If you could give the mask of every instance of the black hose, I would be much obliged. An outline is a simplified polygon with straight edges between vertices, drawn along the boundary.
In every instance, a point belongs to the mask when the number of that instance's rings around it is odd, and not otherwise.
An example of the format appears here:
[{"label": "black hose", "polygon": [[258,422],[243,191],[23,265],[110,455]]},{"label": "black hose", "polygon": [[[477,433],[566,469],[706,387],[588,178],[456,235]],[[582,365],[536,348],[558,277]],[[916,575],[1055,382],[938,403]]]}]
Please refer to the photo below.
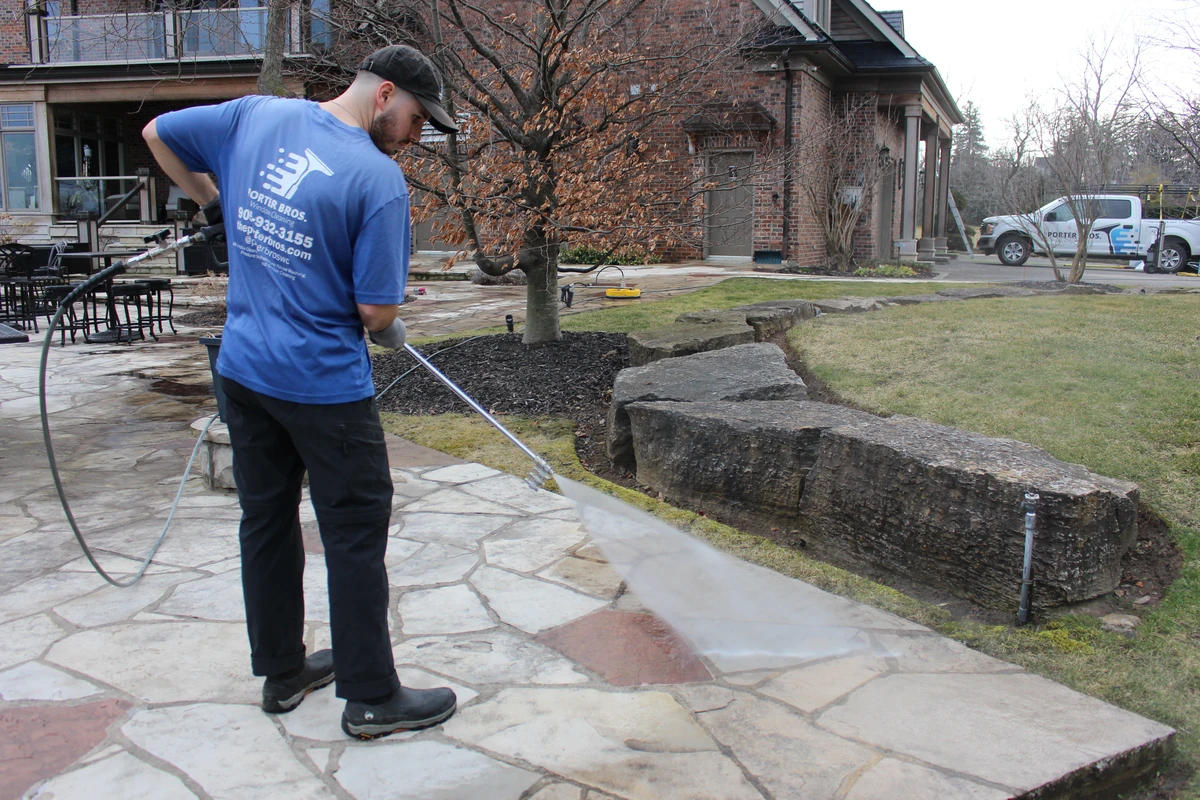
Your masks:
[{"label": "black hose", "polygon": [[49,352],[52,345],[53,336],[63,316],[79,297],[110,278],[125,271],[127,267],[126,261],[121,261],[93,275],[73,289],[60,303],[51,321],[44,340],[40,359],[39,382],[40,413],[43,437],[50,469],[59,499],[73,533],[91,566],[107,583],[120,588],[130,587],[141,579],[162,542],[172,521],[193,463],[208,430],[216,419],[214,414],[201,433],[186,467],[168,517],[156,542],[133,577],[123,582],[112,577],[101,567],[87,544],[70,508],[58,469],[50,434],[46,390],[46,378]]}]

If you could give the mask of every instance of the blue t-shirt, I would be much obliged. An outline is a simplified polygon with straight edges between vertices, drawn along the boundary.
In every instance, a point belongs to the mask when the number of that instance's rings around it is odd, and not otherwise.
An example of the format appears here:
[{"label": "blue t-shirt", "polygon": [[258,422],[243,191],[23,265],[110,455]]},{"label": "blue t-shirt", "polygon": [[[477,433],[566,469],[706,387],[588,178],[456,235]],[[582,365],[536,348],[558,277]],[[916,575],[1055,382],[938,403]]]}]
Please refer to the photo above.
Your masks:
[{"label": "blue t-shirt", "polygon": [[217,174],[228,242],[230,273],[227,295],[227,314],[217,372],[263,394],[292,402],[327,404],[357,401],[374,395],[370,362],[356,303],[385,305],[402,303],[409,265],[410,217],[407,186],[399,166],[376,148],[364,130],[346,125],[311,101],[251,96],[218,105],[197,107],[165,114],[157,120],[157,134],[190,170]]}]

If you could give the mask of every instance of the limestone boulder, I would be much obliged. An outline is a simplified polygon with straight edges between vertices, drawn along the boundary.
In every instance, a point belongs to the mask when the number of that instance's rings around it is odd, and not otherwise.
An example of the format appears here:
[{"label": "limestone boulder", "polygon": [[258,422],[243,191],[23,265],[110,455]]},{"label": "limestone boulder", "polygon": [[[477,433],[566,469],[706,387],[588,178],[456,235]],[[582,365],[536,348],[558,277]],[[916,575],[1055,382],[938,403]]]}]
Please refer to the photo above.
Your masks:
[{"label": "limestone boulder", "polygon": [[812,303],[804,300],[780,300],[748,305],[725,310],[711,310],[687,312],[676,317],[676,323],[698,324],[734,324],[743,322],[755,329],[755,341],[763,342],[783,333],[803,321],[812,318],[816,313]]},{"label": "limestone boulder", "polygon": [[635,332],[628,335],[630,366],[642,366],[658,360],[689,355],[731,347],[735,345],[753,343],[755,339],[755,330],[740,316],[724,320],[678,322],[667,326]]},{"label": "limestone boulder", "polygon": [[887,298],[890,303],[900,306],[942,302],[952,302],[962,298],[945,296],[938,294],[925,294],[923,295],[916,295],[894,296]]},{"label": "limestone boulder", "polygon": [[640,402],[627,405],[636,457],[638,482],[661,492],[670,501],[693,509],[713,512],[734,522],[753,514],[794,528],[803,489],[818,456],[821,436],[828,429],[872,420],[871,415],[841,406],[802,401],[688,402]]},{"label": "limestone boulder", "polygon": [[858,313],[881,310],[895,305],[885,298],[863,297],[845,297],[841,298],[814,301],[812,305],[822,313],[830,314],[841,313]]},{"label": "limestone boulder", "polygon": [[754,343],[688,356],[657,361],[644,366],[627,368],[618,373],[614,385],[607,426],[608,453],[614,464],[630,471],[636,469],[632,433],[626,407],[635,402],[660,401],[691,402],[760,400],[808,400],[805,384],[786,364],[784,354],[777,346],[767,343]]},{"label": "limestone boulder", "polygon": [[1120,559],[1137,537],[1138,486],[1092,473],[1082,466],[1063,462],[1028,444],[989,437],[910,418],[867,418],[823,432],[817,459],[804,486],[799,509],[810,544],[915,578],[992,608],[1012,610],[1018,605],[1022,573],[1024,530],[1023,496],[1027,490],[1038,492],[1033,601],[1036,607],[1052,607],[1096,597],[1117,587],[1121,574]]},{"label": "limestone boulder", "polygon": [[738,307],[738,311],[744,312],[746,321],[755,329],[757,341],[766,341],[777,335],[785,332],[796,325],[815,316],[816,310],[811,302],[803,300],[770,301]]},{"label": "limestone boulder", "polygon": [[977,288],[955,288],[938,291],[937,294],[944,297],[959,299],[983,299],[994,298],[1027,297],[1034,296],[1038,293],[1032,290],[1018,287],[979,287]]}]

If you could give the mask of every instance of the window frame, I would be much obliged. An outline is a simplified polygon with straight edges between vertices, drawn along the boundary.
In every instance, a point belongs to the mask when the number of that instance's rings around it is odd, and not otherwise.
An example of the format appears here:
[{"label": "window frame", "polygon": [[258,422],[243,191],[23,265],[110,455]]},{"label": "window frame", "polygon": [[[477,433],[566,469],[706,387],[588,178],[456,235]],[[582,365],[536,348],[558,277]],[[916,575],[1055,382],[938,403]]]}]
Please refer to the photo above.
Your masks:
[{"label": "window frame", "polygon": [[[40,169],[38,154],[37,105],[31,102],[17,103],[0,103],[0,211],[7,213],[47,213],[41,206],[43,176]],[[9,135],[30,136],[31,159],[25,167],[32,170],[32,184],[23,184],[18,188],[26,192],[26,203],[32,197],[34,206],[13,207],[10,192],[14,190],[9,183],[8,159],[6,142]],[[10,120],[10,109],[28,109],[18,120]],[[32,195],[28,194],[32,186]]]}]

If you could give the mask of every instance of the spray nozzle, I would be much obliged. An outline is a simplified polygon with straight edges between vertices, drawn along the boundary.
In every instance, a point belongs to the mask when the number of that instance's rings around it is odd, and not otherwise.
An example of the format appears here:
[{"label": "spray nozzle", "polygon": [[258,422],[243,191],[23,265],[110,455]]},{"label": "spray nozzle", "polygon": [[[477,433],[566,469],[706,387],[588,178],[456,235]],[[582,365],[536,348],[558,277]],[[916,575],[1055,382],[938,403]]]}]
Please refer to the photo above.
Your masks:
[{"label": "spray nozzle", "polygon": [[549,465],[542,461],[535,461],[535,467],[527,476],[525,480],[528,485],[535,490],[545,488],[545,484],[547,483],[554,477],[553,472]]}]

